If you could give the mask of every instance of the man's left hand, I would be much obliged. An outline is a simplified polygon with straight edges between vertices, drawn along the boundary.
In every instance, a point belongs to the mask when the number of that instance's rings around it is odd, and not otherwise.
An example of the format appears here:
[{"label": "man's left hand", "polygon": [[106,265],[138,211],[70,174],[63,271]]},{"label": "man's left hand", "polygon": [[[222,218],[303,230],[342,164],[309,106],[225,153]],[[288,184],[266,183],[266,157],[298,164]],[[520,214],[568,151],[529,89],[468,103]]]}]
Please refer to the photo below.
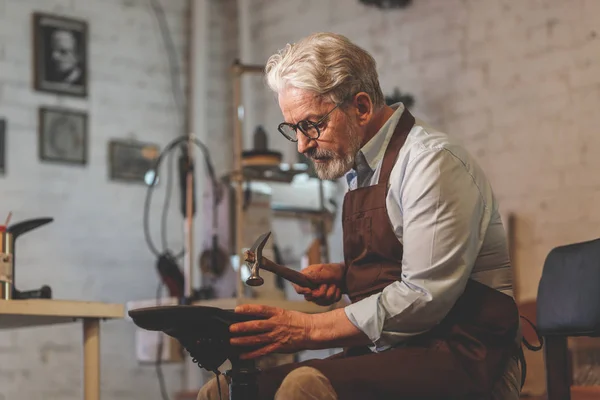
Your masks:
[{"label": "man's left hand", "polygon": [[235,313],[266,317],[266,319],[237,323],[230,326],[230,331],[233,337],[229,340],[232,346],[250,346],[257,349],[241,356],[242,359],[251,359],[273,353],[291,353],[309,348],[312,320],[309,314],[302,313],[269,306],[251,304],[236,306]]}]

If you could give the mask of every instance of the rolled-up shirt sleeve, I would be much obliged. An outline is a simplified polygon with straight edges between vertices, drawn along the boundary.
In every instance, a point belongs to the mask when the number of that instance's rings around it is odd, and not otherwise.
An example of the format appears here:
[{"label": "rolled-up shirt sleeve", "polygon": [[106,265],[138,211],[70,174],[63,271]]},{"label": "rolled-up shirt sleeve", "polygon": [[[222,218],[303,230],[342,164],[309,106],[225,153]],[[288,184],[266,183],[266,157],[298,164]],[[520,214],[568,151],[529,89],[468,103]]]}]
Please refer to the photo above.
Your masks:
[{"label": "rolled-up shirt sleeve", "polygon": [[425,150],[408,163],[400,182],[391,182],[390,193],[402,216],[402,232],[396,233],[404,248],[402,267],[402,279],[389,285],[381,292],[346,307],[345,312],[351,322],[371,339],[376,350],[384,350],[431,329],[443,319],[463,292],[482,244],[489,219],[489,213],[484,196],[481,192],[467,166],[447,149]]}]

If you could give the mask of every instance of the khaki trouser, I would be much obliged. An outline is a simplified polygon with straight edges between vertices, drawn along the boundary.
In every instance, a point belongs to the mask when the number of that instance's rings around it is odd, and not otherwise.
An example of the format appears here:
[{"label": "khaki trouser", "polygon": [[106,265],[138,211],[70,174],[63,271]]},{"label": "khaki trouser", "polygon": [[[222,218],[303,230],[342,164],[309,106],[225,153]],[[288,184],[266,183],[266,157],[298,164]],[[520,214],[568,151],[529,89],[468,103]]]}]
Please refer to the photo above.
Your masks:
[{"label": "khaki trouser", "polygon": [[[314,368],[305,366],[296,369],[289,373],[283,381],[276,394],[275,400],[338,400],[337,396],[329,381],[321,372]],[[493,393],[492,400],[518,400],[520,396],[521,376],[519,364],[517,358],[511,358],[503,375],[494,388]],[[197,400],[219,400],[219,394],[217,384],[217,379],[213,378],[207,384],[203,386],[198,395]],[[221,400],[229,400],[228,383],[223,375],[219,379],[221,386]]]}]

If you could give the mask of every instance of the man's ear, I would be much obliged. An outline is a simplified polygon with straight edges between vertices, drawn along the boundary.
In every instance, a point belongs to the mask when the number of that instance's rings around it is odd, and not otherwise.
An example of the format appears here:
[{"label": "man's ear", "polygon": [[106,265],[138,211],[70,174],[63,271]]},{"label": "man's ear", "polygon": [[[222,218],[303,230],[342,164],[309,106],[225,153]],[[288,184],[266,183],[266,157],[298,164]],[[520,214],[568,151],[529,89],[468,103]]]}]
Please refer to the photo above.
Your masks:
[{"label": "man's ear", "polygon": [[374,111],[373,108],[373,104],[368,94],[364,92],[360,92],[354,96],[354,103],[356,110],[356,116],[358,124],[361,126],[367,125],[372,117]]}]

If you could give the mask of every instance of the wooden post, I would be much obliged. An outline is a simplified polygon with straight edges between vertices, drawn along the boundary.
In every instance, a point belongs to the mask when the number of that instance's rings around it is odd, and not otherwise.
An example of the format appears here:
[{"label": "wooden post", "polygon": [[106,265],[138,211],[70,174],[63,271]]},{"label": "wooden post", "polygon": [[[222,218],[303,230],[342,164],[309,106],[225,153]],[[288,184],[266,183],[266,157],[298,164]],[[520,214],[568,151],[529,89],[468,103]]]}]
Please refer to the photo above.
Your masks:
[{"label": "wooden post", "polygon": [[243,264],[243,231],[245,215],[243,205],[244,200],[243,191],[243,169],[242,162],[243,140],[243,117],[241,112],[242,102],[242,75],[245,73],[252,73],[259,74],[264,72],[264,66],[254,65],[243,65],[237,59],[233,64],[230,71],[233,83],[233,127],[234,134],[233,141],[234,163],[234,170],[232,174],[232,181],[234,182],[236,195],[235,200],[236,211],[235,212],[236,232],[234,245],[239,258],[238,266],[237,291],[237,298],[240,299],[244,298],[244,285],[241,278],[241,272]]},{"label": "wooden post", "polygon": [[95,318],[85,318],[83,322],[84,357],[84,400],[100,400],[100,354],[99,337],[100,333],[99,328],[99,319]]}]

